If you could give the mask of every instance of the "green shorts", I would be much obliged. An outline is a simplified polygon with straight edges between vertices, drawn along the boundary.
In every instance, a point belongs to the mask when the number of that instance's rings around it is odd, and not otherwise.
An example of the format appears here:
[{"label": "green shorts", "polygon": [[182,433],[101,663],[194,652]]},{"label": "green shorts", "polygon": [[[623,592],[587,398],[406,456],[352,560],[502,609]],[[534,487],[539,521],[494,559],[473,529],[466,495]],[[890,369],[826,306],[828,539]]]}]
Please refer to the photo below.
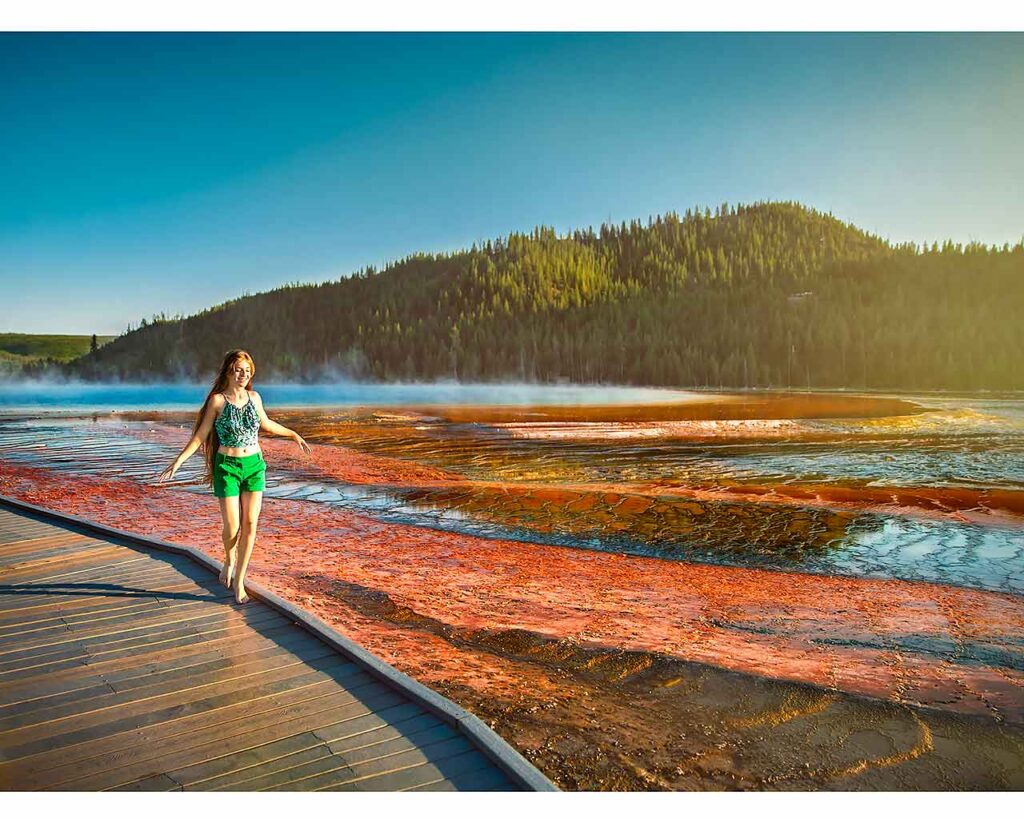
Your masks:
[{"label": "green shorts", "polygon": [[233,456],[215,453],[213,472],[213,488],[215,497],[236,497],[242,492],[264,491],[266,464],[261,451],[247,456]]}]

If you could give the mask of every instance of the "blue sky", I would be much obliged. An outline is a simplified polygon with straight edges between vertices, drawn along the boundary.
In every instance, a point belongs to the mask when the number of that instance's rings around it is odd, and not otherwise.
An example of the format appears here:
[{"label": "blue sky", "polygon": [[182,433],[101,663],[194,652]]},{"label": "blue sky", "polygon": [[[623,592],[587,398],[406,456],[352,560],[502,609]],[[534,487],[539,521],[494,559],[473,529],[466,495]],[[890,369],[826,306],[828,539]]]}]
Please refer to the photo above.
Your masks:
[{"label": "blue sky", "polygon": [[628,35],[574,34],[0,34],[0,331],[117,334],[144,316],[194,312],[228,299],[295,281],[326,281],[418,251],[447,251],[542,223],[564,230],[709,204],[796,199],[893,240],[1018,241],[1024,234],[1024,156],[1018,147],[1024,121],[1024,34],[697,34]]}]

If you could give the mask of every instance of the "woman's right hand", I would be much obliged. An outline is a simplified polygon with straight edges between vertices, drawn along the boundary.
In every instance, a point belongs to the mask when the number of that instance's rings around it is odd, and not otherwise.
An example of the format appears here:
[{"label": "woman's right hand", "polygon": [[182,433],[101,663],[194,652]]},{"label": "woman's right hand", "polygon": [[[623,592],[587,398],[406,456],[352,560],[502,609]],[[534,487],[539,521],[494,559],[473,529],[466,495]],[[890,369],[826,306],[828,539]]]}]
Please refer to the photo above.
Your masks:
[{"label": "woman's right hand", "polygon": [[175,462],[162,471],[158,477],[156,482],[160,483],[173,478],[179,467],[179,463]]}]

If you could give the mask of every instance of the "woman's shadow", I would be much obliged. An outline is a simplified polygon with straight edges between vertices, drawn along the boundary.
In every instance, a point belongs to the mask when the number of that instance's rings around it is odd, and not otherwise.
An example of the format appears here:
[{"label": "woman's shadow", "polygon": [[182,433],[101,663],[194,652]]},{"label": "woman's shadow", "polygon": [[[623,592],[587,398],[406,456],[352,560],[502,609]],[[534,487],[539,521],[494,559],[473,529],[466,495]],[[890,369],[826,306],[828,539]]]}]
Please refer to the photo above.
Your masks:
[{"label": "woman's shadow", "polygon": [[222,597],[229,597],[230,593],[219,594],[215,588],[205,595],[192,592],[163,592],[152,589],[138,588],[110,583],[36,583],[31,585],[0,585],[0,595],[31,596],[94,596],[139,598],[146,597],[158,597],[162,599],[208,601]]}]

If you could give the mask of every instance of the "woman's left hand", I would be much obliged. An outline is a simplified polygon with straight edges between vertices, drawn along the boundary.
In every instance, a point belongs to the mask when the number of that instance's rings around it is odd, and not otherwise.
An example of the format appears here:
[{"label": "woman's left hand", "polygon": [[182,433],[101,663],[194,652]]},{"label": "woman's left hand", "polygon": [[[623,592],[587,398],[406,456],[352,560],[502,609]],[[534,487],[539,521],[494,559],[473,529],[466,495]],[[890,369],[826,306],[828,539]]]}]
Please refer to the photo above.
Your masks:
[{"label": "woman's left hand", "polygon": [[311,448],[302,437],[302,436],[296,433],[294,439],[294,440],[299,446],[302,451],[306,454],[311,454]]}]

